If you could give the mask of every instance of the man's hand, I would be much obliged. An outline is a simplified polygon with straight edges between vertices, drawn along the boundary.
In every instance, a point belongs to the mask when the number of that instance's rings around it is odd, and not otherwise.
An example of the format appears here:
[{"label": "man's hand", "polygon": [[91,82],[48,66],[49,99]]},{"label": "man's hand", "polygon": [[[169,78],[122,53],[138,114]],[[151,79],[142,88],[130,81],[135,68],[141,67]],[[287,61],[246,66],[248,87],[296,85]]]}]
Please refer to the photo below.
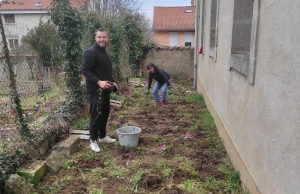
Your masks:
[{"label": "man's hand", "polygon": [[168,91],[169,96],[170,95],[173,93],[171,89],[172,88],[168,88],[167,93]]},{"label": "man's hand", "polygon": [[145,93],[146,94],[148,95],[150,92],[148,88]]},{"label": "man's hand", "polygon": [[106,89],[112,87],[112,82],[107,81],[103,81],[99,80],[97,83],[99,86],[100,87],[103,89]]}]

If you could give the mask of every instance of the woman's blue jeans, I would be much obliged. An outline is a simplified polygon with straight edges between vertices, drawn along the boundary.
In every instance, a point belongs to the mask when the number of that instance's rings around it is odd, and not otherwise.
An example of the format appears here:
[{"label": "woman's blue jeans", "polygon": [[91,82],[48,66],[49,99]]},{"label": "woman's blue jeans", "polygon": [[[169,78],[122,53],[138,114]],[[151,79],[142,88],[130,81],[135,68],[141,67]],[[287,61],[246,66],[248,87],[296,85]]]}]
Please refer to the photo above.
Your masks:
[{"label": "woman's blue jeans", "polygon": [[[162,84],[158,82],[156,82],[153,88],[153,93],[154,99],[156,102],[160,102],[160,100],[158,92],[161,88],[162,90],[162,102],[166,102],[166,98],[167,88],[168,88],[166,83]],[[170,84],[172,80],[172,79],[171,77],[169,80]]]}]

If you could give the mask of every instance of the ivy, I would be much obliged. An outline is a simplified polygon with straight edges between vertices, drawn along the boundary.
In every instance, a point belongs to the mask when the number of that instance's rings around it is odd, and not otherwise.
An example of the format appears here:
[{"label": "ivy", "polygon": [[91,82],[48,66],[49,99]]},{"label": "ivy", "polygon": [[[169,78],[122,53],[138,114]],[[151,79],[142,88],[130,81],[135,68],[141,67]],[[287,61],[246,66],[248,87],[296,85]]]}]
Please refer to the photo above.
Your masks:
[{"label": "ivy", "polygon": [[62,49],[63,65],[64,70],[66,73],[66,85],[69,89],[68,97],[67,101],[66,106],[62,106],[56,111],[60,112],[65,113],[75,112],[79,108],[83,106],[83,90],[80,85],[81,79],[81,61],[83,54],[82,50],[80,46],[80,42],[82,37],[82,33],[83,25],[82,18],[78,10],[75,9],[70,6],[69,0],[53,0],[54,7],[51,11],[51,19],[53,23],[57,26],[59,35],[62,40],[61,45]]},{"label": "ivy", "polygon": [[98,17],[95,13],[89,13],[83,16],[85,17],[83,19],[84,23],[84,30],[85,28],[83,35],[84,36],[83,41],[83,45],[84,49],[91,45],[95,42],[95,30],[101,27]]},{"label": "ivy", "polygon": [[0,194],[1,192],[2,194],[5,183],[5,182],[9,177],[11,174],[15,173],[15,171],[20,165],[22,163],[25,161],[26,161],[27,157],[28,154],[23,150],[14,150],[16,151],[10,150],[8,150],[5,152],[0,153]]},{"label": "ivy", "polygon": [[123,77],[121,71],[122,71],[120,62],[121,60],[122,48],[124,48],[122,44],[123,44],[123,27],[120,25],[115,23],[111,23],[109,27],[110,33],[110,44],[111,50],[110,48],[111,54],[111,56],[113,64],[113,70],[114,74],[113,76],[115,81],[118,82],[123,81]]},{"label": "ivy", "polygon": [[138,19],[136,15],[131,15],[127,14],[124,18],[123,21],[125,37],[126,37],[130,52],[129,57],[129,63],[131,68],[135,73],[139,67],[139,64],[142,59],[142,57],[143,53],[141,49],[143,40],[142,31],[140,28],[139,24],[137,23]]}]

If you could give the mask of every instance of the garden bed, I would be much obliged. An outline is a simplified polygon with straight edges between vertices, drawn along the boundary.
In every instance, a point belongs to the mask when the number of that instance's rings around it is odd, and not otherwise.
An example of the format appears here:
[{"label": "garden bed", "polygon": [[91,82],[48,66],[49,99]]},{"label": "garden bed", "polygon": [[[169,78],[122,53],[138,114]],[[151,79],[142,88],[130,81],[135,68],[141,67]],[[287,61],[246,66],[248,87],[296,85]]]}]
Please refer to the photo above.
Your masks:
[{"label": "garden bed", "polygon": [[114,93],[111,94],[110,105],[113,106],[118,107],[122,107],[123,103],[124,103],[125,97],[121,95],[117,95]]},{"label": "garden bed", "polygon": [[239,173],[234,171],[232,165],[216,129],[213,119],[205,106],[203,96],[187,93],[185,88],[192,88],[193,81],[173,79],[172,88],[175,95],[167,96],[168,103],[167,107],[153,106],[153,98],[149,95],[144,95],[144,87],[135,87],[130,96],[126,96],[126,105],[121,108],[112,107],[107,127],[107,132],[110,137],[118,139],[116,130],[123,126],[136,126],[142,129],[137,147],[120,146],[119,140],[112,144],[99,143],[100,152],[96,153],[91,150],[88,141],[82,141],[79,151],[64,161],[64,168],[57,174],[47,174],[36,188],[38,193],[94,193],[117,194],[130,194],[135,193],[144,194],[148,193],[163,194],[173,194],[223,193],[240,194],[245,193],[240,184]]},{"label": "garden bed", "polygon": [[139,86],[141,83],[141,79],[139,78],[129,78],[128,83],[128,85]]},{"label": "garden bed", "polygon": [[89,139],[89,128],[88,130],[89,122],[89,118],[82,118],[78,120],[72,125],[72,126],[69,130],[70,135],[72,135],[79,136],[81,140],[82,139]]}]

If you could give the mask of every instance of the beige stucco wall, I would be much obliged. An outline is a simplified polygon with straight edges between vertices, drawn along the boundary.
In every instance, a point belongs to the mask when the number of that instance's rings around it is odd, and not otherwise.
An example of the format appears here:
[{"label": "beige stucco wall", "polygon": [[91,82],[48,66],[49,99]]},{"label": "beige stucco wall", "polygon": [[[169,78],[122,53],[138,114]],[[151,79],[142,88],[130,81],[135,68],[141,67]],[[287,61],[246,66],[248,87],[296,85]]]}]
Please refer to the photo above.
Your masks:
[{"label": "beige stucco wall", "polygon": [[[236,169],[240,171],[242,179],[252,193],[273,194],[298,194],[300,190],[300,170],[299,166],[300,156],[299,152],[300,142],[300,134],[299,130],[300,122],[300,69],[298,54],[300,52],[300,41],[298,33],[300,29],[300,15],[296,14],[300,8],[300,1],[289,1],[271,0],[259,1],[260,5],[258,20],[257,46],[255,57],[254,85],[250,84],[246,76],[234,70],[229,70],[230,62],[231,40],[235,37],[231,37],[233,12],[233,0],[221,0],[220,5],[218,31],[218,51],[216,60],[206,54],[198,56],[197,67],[197,90],[204,94],[206,102],[216,122],[220,135],[223,139],[227,150]],[[210,0],[206,0],[206,9],[210,10]],[[209,33],[205,33],[205,42],[209,42]],[[206,23],[209,24],[210,12],[206,16]],[[205,53],[209,53],[209,47],[204,47]],[[209,32],[208,24],[204,31]]]},{"label": "beige stucco wall", "polygon": [[142,68],[143,75],[148,75],[148,71],[146,69],[146,65],[150,62],[151,62],[167,71],[171,76],[180,76],[188,78],[189,77],[193,77],[194,67],[193,59],[193,55],[194,49],[178,49],[172,48],[174,49],[151,49],[148,53],[146,59],[143,61]]},{"label": "beige stucco wall", "polygon": [[153,39],[156,43],[160,45],[169,46],[170,33],[168,32],[153,32]]},{"label": "beige stucco wall", "polygon": [[[170,44],[170,32],[159,31],[155,31],[154,33],[153,31],[153,39],[158,45],[169,46]],[[179,48],[181,46],[185,46],[184,43],[184,32],[178,32],[178,44]],[[192,46],[190,47],[194,47],[195,34],[193,31],[193,37]]]}]

